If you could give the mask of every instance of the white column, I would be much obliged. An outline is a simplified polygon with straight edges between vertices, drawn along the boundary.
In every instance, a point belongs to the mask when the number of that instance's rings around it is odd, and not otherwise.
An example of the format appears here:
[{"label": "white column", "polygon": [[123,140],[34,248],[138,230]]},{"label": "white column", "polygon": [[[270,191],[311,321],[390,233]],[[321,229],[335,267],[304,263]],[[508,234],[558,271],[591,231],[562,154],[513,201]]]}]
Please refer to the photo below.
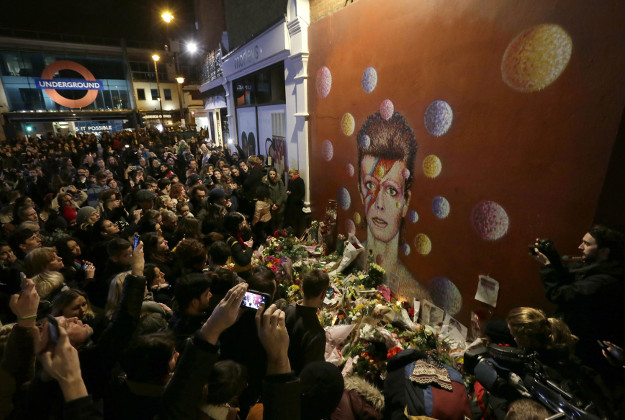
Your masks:
[{"label": "white column", "polygon": [[285,117],[287,154],[287,166],[298,169],[301,177],[305,183],[306,191],[304,203],[304,212],[310,213],[310,191],[308,125],[308,95],[307,91],[308,75],[307,67],[309,54],[308,45],[308,29],[310,21],[309,2],[304,0],[289,0],[287,8],[287,26],[289,34],[290,54],[285,61],[286,113]]}]

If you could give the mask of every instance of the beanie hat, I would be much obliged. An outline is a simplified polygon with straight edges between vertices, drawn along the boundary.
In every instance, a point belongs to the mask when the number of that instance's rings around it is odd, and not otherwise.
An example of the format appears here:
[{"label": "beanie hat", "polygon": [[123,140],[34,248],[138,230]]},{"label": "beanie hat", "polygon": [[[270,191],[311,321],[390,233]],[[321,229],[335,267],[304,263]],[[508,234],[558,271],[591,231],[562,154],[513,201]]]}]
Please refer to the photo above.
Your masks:
[{"label": "beanie hat", "polygon": [[226,194],[225,191],[219,188],[213,188],[209,193],[209,198],[212,202],[218,199],[226,198]]},{"label": "beanie hat", "polygon": [[77,213],[75,209],[70,206],[66,206],[63,211],[62,217],[69,223],[77,218]]},{"label": "beanie hat", "polygon": [[85,206],[85,207],[80,208],[77,213],[76,220],[78,226],[79,226],[87,222],[92,213],[96,211],[97,210],[93,207],[89,206]]}]

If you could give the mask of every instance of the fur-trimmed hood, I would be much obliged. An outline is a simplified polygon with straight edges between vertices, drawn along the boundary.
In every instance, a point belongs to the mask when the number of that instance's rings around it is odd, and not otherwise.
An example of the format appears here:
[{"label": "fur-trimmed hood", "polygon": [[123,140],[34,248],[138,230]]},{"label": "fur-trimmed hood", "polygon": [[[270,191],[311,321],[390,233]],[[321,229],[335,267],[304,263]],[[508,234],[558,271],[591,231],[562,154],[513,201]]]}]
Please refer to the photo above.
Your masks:
[{"label": "fur-trimmed hood", "polygon": [[381,391],[373,385],[362,378],[355,376],[349,376],[344,378],[345,391],[354,391],[363,397],[363,399],[373,406],[378,411],[383,414],[384,410],[384,397]]}]

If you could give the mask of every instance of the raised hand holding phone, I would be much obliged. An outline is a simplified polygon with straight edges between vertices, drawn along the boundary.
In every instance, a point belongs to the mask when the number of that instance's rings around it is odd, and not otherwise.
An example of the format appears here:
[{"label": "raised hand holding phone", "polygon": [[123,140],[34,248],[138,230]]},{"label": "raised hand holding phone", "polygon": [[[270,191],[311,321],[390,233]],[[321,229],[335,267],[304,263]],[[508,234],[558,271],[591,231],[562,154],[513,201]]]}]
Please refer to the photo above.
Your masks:
[{"label": "raised hand holding phone", "polygon": [[229,290],[214,310],[209,318],[204,324],[200,330],[201,334],[205,340],[212,344],[216,344],[219,337],[223,331],[233,325],[241,312],[240,306],[247,290],[247,283],[240,283]]},{"label": "raised hand holding phone", "polygon": [[43,352],[39,355],[39,359],[46,373],[57,380],[63,392],[64,397],[67,402],[87,396],[87,390],[81,375],[80,363],[77,350],[70,344],[66,330],[62,327],[57,325],[58,331],[58,339],[56,345]]},{"label": "raised hand holding phone", "polygon": [[291,371],[290,363],[288,356],[289,338],[285,323],[285,313],[274,305],[272,305],[267,308],[263,307],[259,308],[256,315],[256,323],[259,340],[267,352],[267,357],[268,361],[267,370],[268,375],[288,373]]},{"label": "raised hand holding phone", "polygon": [[18,319],[18,325],[25,327],[34,327],[37,316],[37,309],[39,304],[40,298],[35,288],[33,280],[25,278],[24,275],[23,285],[21,293],[12,295],[10,299],[9,305],[12,311]]}]

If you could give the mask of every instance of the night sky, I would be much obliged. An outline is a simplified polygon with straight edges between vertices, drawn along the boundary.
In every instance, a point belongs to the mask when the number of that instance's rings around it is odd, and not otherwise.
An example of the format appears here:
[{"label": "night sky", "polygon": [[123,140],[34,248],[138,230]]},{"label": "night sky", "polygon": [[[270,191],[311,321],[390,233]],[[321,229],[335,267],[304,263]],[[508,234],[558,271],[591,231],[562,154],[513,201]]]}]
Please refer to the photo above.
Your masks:
[{"label": "night sky", "polygon": [[[159,14],[167,7],[175,17],[169,29],[173,38],[182,37],[186,39],[194,34],[193,0],[148,1],[144,0],[106,0],[102,1],[84,0],[66,0],[62,1],[40,0],[8,2],[0,13],[0,27],[26,31],[38,31],[94,37],[119,38],[123,37],[129,40],[160,44],[164,42],[166,30]],[[6,35],[6,29],[1,32]]]}]

